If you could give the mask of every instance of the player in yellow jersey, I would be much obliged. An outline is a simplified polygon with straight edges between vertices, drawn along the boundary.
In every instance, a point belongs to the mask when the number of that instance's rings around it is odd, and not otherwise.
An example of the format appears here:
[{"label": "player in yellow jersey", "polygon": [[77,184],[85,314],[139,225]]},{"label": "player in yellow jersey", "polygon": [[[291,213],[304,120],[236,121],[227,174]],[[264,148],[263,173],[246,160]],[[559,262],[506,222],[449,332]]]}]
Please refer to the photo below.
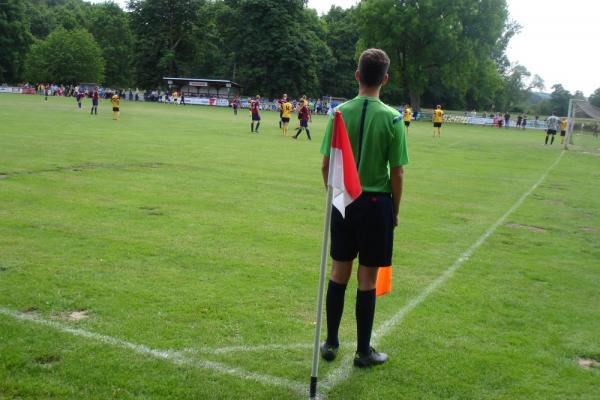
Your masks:
[{"label": "player in yellow jersey", "polygon": [[174,91],[172,95],[173,101],[174,104],[177,105],[179,104],[178,99],[178,92],[176,91]]},{"label": "player in yellow jersey", "polygon": [[409,104],[406,104],[404,108],[403,115],[403,119],[406,130],[407,135],[408,134],[408,130],[412,119],[412,109]]},{"label": "player in yellow jersey", "polygon": [[288,136],[287,135],[289,124],[291,113],[293,110],[293,106],[286,97],[285,102],[281,104],[281,118],[283,134],[284,136]]},{"label": "player in yellow jersey", "polygon": [[561,120],[560,124],[560,128],[561,144],[564,144],[564,142],[566,134],[567,129],[568,121],[566,117],[563,117]]},{"label": "player in yellow jersey", "polygon": [[112,97],[111,100],[113,112],[113,120],[118,120],[120,115],[120,100],[119,95],[115,93]]},{"label": "player in yellow jersey", "polygon": [[436,134],[435,128],[437,128],[438,136],[439,137],[441,137],[441,128],[443,120],[443,117],[444,113],[441,107],[441,105],[437,105],[437,106],[433,113],[433,127],[434,125],[433,137],[435,137],[435,132]]}]

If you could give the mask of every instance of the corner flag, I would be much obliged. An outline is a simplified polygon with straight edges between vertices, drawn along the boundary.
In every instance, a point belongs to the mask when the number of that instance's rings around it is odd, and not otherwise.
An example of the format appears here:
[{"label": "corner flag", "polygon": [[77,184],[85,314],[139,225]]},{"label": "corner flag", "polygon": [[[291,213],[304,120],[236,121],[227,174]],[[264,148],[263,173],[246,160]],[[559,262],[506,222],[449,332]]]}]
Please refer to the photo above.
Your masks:
[{"label": "corner flag", "polygon": [[345,218],[345,208],[361,195],[362,190],[352,149],[344,121],[341,112],[336,111],[334,115],[329,164],[329,170],[327,182],[327,195],[325,205],[325,211],[319,282],[317,300],[316,323],[313,347],[313,354],[309,394],[311,399],[315,399],[317,394],[317,383],[320,339],[322,320],[323,299],[327,259],[327,251],[330,227],[332,207],[336,207]]},{"label": "corner flag", "polygon": [[330,155],[330,159],[328,179],[328,185],[333,188],[333,199],[332,204],[345,218],[345,208],[357,198],[361,195],[362,189],[357,170],[352,149],[344,121],[340,111],[336,111],[334,115],[333,130]]}]

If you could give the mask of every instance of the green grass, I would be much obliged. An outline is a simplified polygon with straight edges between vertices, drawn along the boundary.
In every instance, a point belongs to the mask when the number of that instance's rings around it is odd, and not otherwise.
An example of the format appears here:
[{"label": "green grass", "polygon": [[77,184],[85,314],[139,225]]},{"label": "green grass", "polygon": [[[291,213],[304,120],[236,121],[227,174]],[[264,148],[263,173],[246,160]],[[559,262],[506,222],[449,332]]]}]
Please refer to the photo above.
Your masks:
[{"label": "green grass", "polygon": [[[324,198],[320,174],[319,148],[326,117],[314,116],[312,142],[281,137],[274,113],[265,113],[259,135],[249,134],[249,114],[243,110],[236,118],[229,110],[123,102],[121,121],[112,121],[108,103],[102,103],[97,118],[76,110],[74,100],[10,95],[0,95],[0,307],[155,349],[179,351],[191,360],[215,361],[245,371],[306,383],[309,377]],[[388,365],[368,371],[356,371],[329,392],[331,399],[598,399],[599,368],[580,369],[578,357],[600,358],[600,291],[600,168],[599,145],[590,139],[565,154],[543,182],[454,275],[381,340],[380,347],[392,356]],[[559,145],[543,146],[543,133],[456,125],[444,126],[442,139],[432,139],[430,123],[413,123],[408,137],[411,162],[407,169],[400,224],[395,237],[393,293],[378,300],[376,328],[424,290],[493,224],[544,174],[560,155]],[[0,399],[295,399],[304,397],[285,387],[260,383],[187,364],[176,364],[0,313]],[[341,331],[341,357],[354,352],[354,285],[352,281]],[[216,348],[271,345],[287,346],[286,350],[219,352]],[[64,317],[74,310],[87,310],[89,318],[75,322]],[[320,367],[322,378],[345,363],[342,359]]]}]

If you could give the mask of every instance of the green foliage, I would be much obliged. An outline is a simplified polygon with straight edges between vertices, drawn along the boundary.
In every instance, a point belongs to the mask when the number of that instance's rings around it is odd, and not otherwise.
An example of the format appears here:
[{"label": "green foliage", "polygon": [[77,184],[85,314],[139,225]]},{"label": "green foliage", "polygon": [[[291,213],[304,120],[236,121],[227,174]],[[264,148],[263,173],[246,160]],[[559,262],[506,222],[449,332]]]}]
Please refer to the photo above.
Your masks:
[{"label": "green foliage", "polygon": [[188,60],[193,59],[192,51],[194,46],[192,42],[194,28],[200,7],[204,3],[203,0],[182,0],[178,1],[164,0],[133,0],[128,3],[129,15],[131,22],[130,26],[134,34],[136,79],[143,87],[155,87],[162,84],[162,77],[167,76],[177,76],[186,75],[184,66]]},{"label": "green foliage", "polygon": [[61,28],[54,31],[44,40],[38,41],[33,44],[27,56],[25,68],[27,78],[32,82],[58,82],[70,84],[76,84],[82,82],[91,82],[102,83],[104,75],[104,61],[101,50],[90,33],[85,30],[79,29],[72,31],[68,31]]},{"label": "green foliage", "polygon": [[[391,79],[408,89],[411,102],[416,109],[420,108],[421,98],[426,94],[432,104],[446,99],[446,106],[465,105],[469,101],[468,94],[474,80],[492,79],[484,85],[490,89],[497,88],[497,78],[489,75],[491,71],[488,59],[504,45],[503,38],[507,25],[508,12],[505,0],[446,0],[432,1],[402,0],[363,0],[359,6],[359,18],[363,43],[367,47],[381,47],[387,51],[392,61]],[[472,92],[471,97],[481,99],[480,95]]]},{"label": "green foliage", "polygon": [[104,82],[106,86],[119,88],[129,86],[132,80],[132,54],[133,37],[129,25],[129,21],[126,13],[116,3],[104,3],[95,5],[91,10],[89,17],[89,29],[102,51],[103,58],[106,62],[105,71],[105,78]]},{"label": "green foliage", "polygon": [[599,88],[594,91],[594,92],[589,98],[589,102],[593,105],[597,107],[600,107],[600,88]]},{"label": "green foliage", "polygon": [[26,21],[26,8],[21,0],[3,0],[0,4],[0,83],[18,81],[22,78],[23,70],[23,59],[32,40]]}]

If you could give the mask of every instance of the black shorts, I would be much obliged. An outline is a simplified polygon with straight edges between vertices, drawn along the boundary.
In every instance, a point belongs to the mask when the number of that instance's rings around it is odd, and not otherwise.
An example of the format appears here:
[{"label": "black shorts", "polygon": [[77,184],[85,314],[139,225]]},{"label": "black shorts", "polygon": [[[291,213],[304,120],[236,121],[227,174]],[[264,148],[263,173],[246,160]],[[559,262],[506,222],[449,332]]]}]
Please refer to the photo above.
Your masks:
[{"label": "black shorts", "polygon": [[562,137],[566,136],[566,131],[562,130],[561,129],[560,136]]},{"label": "black shorts", "polygon": [[549,135],[556,135],[557,132],[555,131],[557,130],[549,129],[547,131],[548,136]]},{"label": "black shorts", "polygon": [[98,106],[98,101],[97,99],[93,99],[92,104],[94,106]]},{"label": "black shorts", "polygon": [[410,121],[404,121],[404,123],[405,127],[409,127],[410,125]]},{"label": "black shorts", "polygon": [[290,119],[289,117],[282,117],[281,120],[284,123],[289,123]]},{"label": "black shorts", "polygon": [[346,218],[342,217],[341,213],[333,206],[331,221],[331,247],[330,256],[337,261],[352,261],[358,256],[360,265],[371,267],[391,266],[393,245],[394,220],[393,205],[391,195],[384,193],[364,193],[347,207],[345,212]]},{"label": "black shorts", "polygon": [[114,107],[112,108],[113,112],[119,112],[120,111],[119,107]]},{"label": "black shorts", "polygon": [[433,125],[436,128],[441,128],[442,124],[441,122],[434,122]]},{"label": "black shorts", "polygon": [[257,113],[252,113],[252,121],[260,121],[261,119],[259,114]]},{"label": "black shorts", "polygon": [[308,120],[301,119],[300,122],[300,126],[306,128],[308,128]]}]

